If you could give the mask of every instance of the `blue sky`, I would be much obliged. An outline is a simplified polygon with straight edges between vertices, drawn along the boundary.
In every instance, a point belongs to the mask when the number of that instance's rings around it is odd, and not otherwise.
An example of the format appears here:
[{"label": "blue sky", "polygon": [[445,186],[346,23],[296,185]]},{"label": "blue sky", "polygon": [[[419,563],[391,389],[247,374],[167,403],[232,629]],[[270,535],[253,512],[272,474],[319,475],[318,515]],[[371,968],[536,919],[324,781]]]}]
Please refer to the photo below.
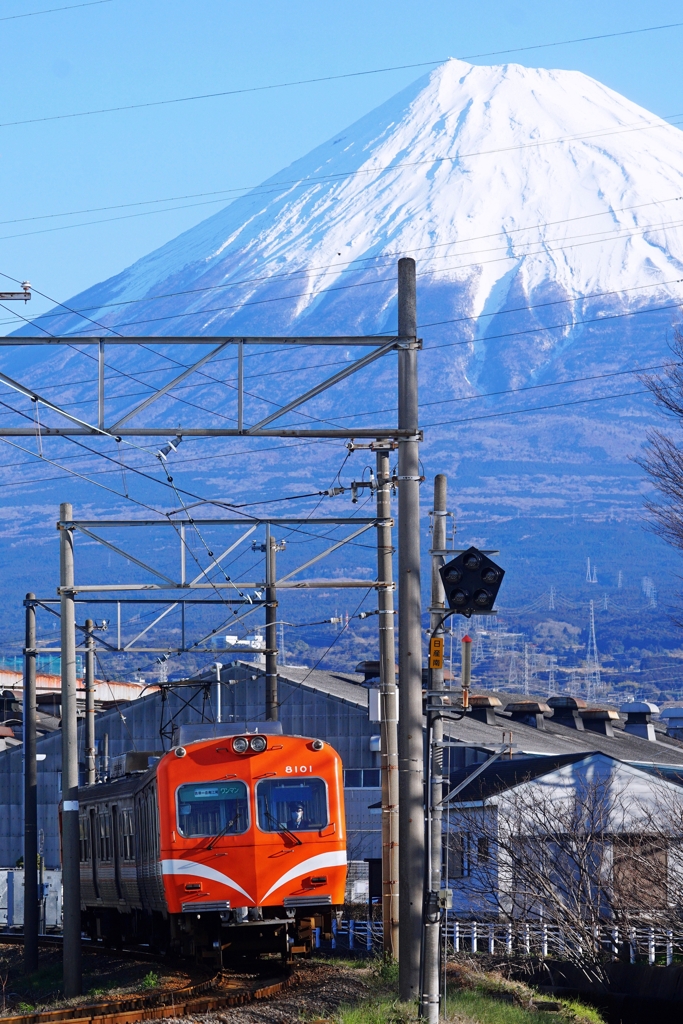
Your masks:
[{"label": "blue sky", "polygon": [[[395,0],[347,0],[343,5],[311,0],[236,2],[229,0],[115,0],[32,17],[11,17],[76,2],[72,0],[2,0],[0,7],[1,123],[87,110],[442,59],[683,21],[683,6],[678,2],[555,0],[482,0],[478,3],[438,0],[424,4]],[[226,200],[202,206],[209,197],[162,203],[148,216],[149,206],[11,223],[16,220],[254,185],[362,115],[428,69],[413,69],[97,116],[0,127],[0,271],[17,278],[29,278],[39,290],[61,300],[114,273],[219,208]],[[680,60],[682,28],[477,59],[475,64],[516,60],[527,65],[577,69],[595,77],[663,117],[683,112]],[[13,329],[0,309],[0,333]],[[45,304],[34,300],[30,309],[36,314]],[[63,226],[105,220],[88,226]]]}]

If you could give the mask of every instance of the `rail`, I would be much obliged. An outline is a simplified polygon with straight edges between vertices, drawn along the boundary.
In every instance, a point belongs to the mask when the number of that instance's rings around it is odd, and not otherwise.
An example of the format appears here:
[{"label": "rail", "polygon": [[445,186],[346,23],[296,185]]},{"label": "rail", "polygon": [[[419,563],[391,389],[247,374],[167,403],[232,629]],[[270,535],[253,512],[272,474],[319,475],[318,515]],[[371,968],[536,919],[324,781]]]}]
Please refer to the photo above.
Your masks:
[{"label": "rail", "polygon": [[[279,975],[263,978],[250,986],[240,986],[236,978],[232,984],[229,971],[222,971],[169,992],[125,996],[90,1004],[16,1015],[0,1015],[0,1024],[52,1024],[63,1021],[72,1024],[136,1024],[140,1021],[207,1013],[268,999],[282,992],[294,982],[295,976],[290,967]],[[133,949],[118,950],[84,942],[84,948],[116,957],[169,962],[163,956]],[[61,936],[40,936],[40,945],[61,945]],[[8,941],[18,943],[23,942],[23,935],[0,934],[0,943]]]}]

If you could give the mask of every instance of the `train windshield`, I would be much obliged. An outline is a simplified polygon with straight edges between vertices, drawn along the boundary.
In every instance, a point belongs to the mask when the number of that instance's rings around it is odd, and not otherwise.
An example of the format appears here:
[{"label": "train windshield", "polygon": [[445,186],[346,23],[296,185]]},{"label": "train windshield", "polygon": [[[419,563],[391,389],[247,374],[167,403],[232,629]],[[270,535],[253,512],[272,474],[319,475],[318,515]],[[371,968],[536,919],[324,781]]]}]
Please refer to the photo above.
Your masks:
[{"label": "train windshield", "polygon": [[326,788],[324,780],[312,778],[304,781],[299,779],[272,779],[260,781],[257,786],[258,825],[263,831],[272,832],[288,831],[293,832],[318,830],[326,826],[328,822]]},{"label": "train windshield", "polygon": [[186,784],[179,787],[177,793],[178,830],[184,837],[199,837],[223,835],[232,835],[245,832],[249,826],[247,788],[243,782],[236,780],[197,784]]}]

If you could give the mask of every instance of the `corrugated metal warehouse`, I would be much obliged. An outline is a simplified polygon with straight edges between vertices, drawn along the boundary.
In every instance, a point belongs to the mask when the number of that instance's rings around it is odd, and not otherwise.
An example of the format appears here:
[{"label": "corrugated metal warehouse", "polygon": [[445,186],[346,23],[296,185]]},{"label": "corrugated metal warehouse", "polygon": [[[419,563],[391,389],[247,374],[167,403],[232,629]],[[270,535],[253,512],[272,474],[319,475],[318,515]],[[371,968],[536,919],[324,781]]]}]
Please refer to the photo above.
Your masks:
[{"label": "corrugated metal warehouse", "polygon": [[[360,684],[364,676],[324,672],[301,667],[279,668],[280,719],[284,732],[323,738],[340,753],[346,773],[346,799],[349,860],[381,857],[381,814],[368,807],[380,800],[379,753],[371,749],[378,746],[379,723],[368,720],[368,690]],[[172,726],[215,721],[217,689],[215,682],[205,690],[201,685],[154,693],[96,716],[96,742],[101,763],[106,736],[110,758],[130,750],[158,751],[169,748]],[[61,795],[61,730],[38,739],[38,826],[43,838],[43,849],[47,868],[59,867],[58,806]],[[23,853],[23,746],[0,752],[0,865],[13,866]],[[262,665],[241,661],[223,666],[221,673],[221,720],[226,723],[264,721],[265,687]],[[84,725],[79,721],[79,760],[84,769]],[[166,735],[162,744],[162,728]]]}]

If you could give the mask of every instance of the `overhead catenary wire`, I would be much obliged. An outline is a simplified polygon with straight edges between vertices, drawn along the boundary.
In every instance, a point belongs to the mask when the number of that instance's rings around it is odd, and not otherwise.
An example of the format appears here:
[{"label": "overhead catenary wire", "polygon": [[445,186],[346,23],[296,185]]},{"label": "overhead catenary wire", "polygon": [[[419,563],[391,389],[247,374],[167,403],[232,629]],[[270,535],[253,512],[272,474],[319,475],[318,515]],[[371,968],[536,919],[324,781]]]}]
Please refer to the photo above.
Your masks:
[{"label": "overhead catenary wire", "polygon": [[43,15],[81,8],[101,5],[114,2],[114,0],[85,0],[83,2],[47,9],[45,9],[0,17],[0,22],[23,19]]},{"label": "overhead catenary wire", "polygon": [[[89,110],[0,123],[0,128],[5,127],[92,116],[109,113],[171,105],[257,92],[269,91],[330,81],[336,81],[386,73],[394,71],[434,66],[444,63],[447,58],[371,69],[334,75],[319,76],[307,79],[192,95]],[[455,59],[468,60],[525,52],[553,47],[674,29],[683,26],[683,22],[679,22],[639,28],[538,44],[462,56]]]},{"label": "overhead catenary wire", "polygon": [[[158,323],[191,317],[204,316],[233,309],[238,309],[305,298],[311,300],[311,290],[303,292],[243,301],[225,305],[208,307],[165,315],[117,323],[118,328],[135,327],[145,324]],[[477,260],[471,263],[420,271],[419,278],[447,273],[452,273],[501,262],[518,261],[522,258],[545,255],[563,251],[585,245],[601,244],[611,239],[599,238],[584,242],[574,242],[566,246],[552,246],[544,244],[542,248],[534,252],[506,255],[486,260]],[[332,285],[319,294],[327,295],[336,292],[395,284],[393,278],[378,278],[348,284]],[[635,237],[646,233],[652,229],[648,227],[618,237]],[[84,330],[74,330],[68,335],[77,339],[79,335],[89,333]],[[417,327],[435,326],[437,324],[424,324]],[[103,328],[116,333],[112,327]],[[159,337],[159,343],[163,344],[163,338]],[[540,245],[540,242],[530,243]],[[39,326],[37,317],[35,323]],[[378,339],[383,336],[377,335]],[[446,323],[451,321],[440,321]]]},{"label": "overhead catenary wire", "polygon": [[[79,315],[88,311],[110,309],[168,299],[185,295],[203,294],[276,280],[303,277],[307,278],[313,273],[329,272],[338,276],[342,274],[356,274],[367,271],[366,267],[358,266],[372,261],[394,259],[399,256],[414,254],[447,246],[463,245],[476,241],[504,236],[508,239],[505,245],[497,248],[509,249],[509,240],[508,236],[522,232],[539,231],[543,228],[576,221],[637,210],[644,206],[659,205],[683,200],[680,195],[643,204],[614,210],[607,210],[556,221],[519,227],[467,238],[447,241],[427,246],[421,246],[367,256],[360,256],[352,260],[312,267],[308,266],[292,271],[285,271],[197,288],[189,288],[131,299],[127,299],[104,303],[100,305],[73,310],[68,307],[69,311]],[[622,230],[616,234],[611,228],[570,237],[578,238],[593,237],[597,234],[607,234],[609,239],[616,237],[629,237],[655,228],[680,226],[680,221],[647,226],[637,225],[639,231]],[[668,283],[680,283],[680,278],[670,282],[655,282],[628,288],[591,293],[591,298],[597,295],[616,294],[656,287]],[[528,305],[523,308],[537,308],[573,300],[567,299]],[[37,316],[42,320],[63,316],[63,312],[49,311]],[[430,273],[449,272],[457,268],[437,268],[431,271],[420,270],[420,276]],[[469,254],[446,254],[442,256],[432,256],[427,259],[455,258],[459,255],[473,255]],[[539,240],[517,243],[523,245],[538,245]],[[490,313],[482,313],[481,316],[493,316],[503,311],[494,311]],[[19,284],[18,280],[7,275],[2,275]],[[580,301],[590,296],[577,297],[575,301]],[[477,318],[472,316],[460,318],[465,320]],[[544,252],[550,248],[544,241]],[[487,250],[476,250],[476,254]],[[466,264],[465,269],[474,264]],[[536,255],[534,254],[516,254],[520,255]],[[18,313],[17,318],[22,319]],[[238,256],[239,252],[232,255]]]}]

